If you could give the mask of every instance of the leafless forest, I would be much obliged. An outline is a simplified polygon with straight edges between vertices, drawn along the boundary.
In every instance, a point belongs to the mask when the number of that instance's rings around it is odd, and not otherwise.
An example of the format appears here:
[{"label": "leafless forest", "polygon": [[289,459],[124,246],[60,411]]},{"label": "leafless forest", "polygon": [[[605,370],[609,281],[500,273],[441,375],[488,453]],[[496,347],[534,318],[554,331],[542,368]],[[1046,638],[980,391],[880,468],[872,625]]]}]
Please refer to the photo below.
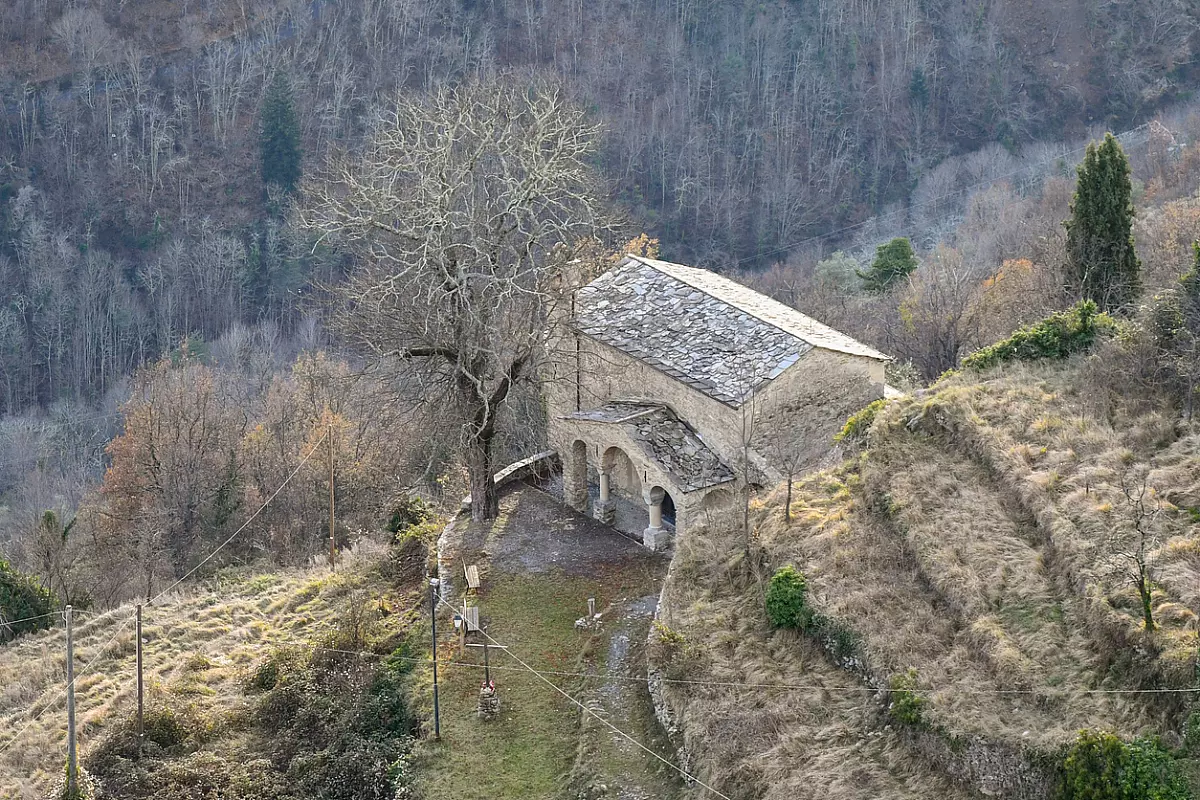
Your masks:
[{"label": "leafless forest", "polygon": [[[297,428],[347,427],[338,444],[365,477],[350,512],[369,515],[406,481],[435,482],[447,463],[439,444],[398,449],[397,439],[427,442],[432,419],[380,413],[365,383],[344,378],[359,367],[305,355],[327,345],[325,293],[346,279],[349,260],[289,221],[285,199],[267,195],[259,172],[258,138],[264,93],[276,74],[286,75],[294,93],[307,177],[338,151],[357,152],[388,98],[504,71],[559,83],[602,131],[597,164],[630,230],[659,238],[663,257],[724,270],[900,357],[897,380],[931,379],[971,350],[1058,306],[1064,220],[1082,144],[1106,128],[1125,132],[1139,187],[1139,243],[1151,287],[1186,267],[1200,212],[1191,198],[1200,180],[1199,122],[1189,109],[1199,13],[1183,0],[1056,1],[1051,3],[823,0],[741,3],[724,0],[457,0],[74,0],[9,0],[0,12],[0,387],[1,544],[14,541],[18,562],[45,577],[68,572],[73,554],[43,516],[49,507],[66,520],[91,501],[115,450],[134,460],[154,448],[158,497],[130,509],[121,525],[99,514],[80,523],[93,542],[116,535],[133,561],[152,551],[181,568],[204,534],[218,538],[313,444]],[[911,235],[923,262],[913,280],[885,296],[863,296],[853,276],[877,244],[894,235]],[[289,559],[306,548],[286,541],[283,518],[265,521],[255,547]],[[536,439],[536,426],[509,424],[500,445],[517,453]],[[204,464],[159,460],[155,437],[167,437],[179,457],[202,452]],[[315,521],[325,512],[299,495],[285,518]],[[166,419],[193,419],[191,445]],[[510,416],[537,405],[518,392]]]}]

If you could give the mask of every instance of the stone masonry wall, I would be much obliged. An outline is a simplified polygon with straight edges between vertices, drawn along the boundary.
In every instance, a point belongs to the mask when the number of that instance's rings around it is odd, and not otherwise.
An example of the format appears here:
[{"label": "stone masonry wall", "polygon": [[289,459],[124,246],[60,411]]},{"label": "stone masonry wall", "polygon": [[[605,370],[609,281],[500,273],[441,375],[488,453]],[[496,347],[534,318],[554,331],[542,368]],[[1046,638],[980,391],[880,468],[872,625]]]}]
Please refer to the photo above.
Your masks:
[{"label": "stone masonry wall", "polygon": [[[746,412],[754,448],[778,470],[781,453],[794,447],[799,453],[801,468],[811,466],[830,450],[833,435],[839,431],[847,417],[883,394],[883,364],[877,361],[813,348],[795,365],[755,394]],[[580,336],[580,404],[583,409],[594,408],[613,398],[667,403],[730,465],[741,463],[743,410],[732,408],[615,349]],[[570,447],[570,433],[559,430],[558,416],[575,411],[573,344],[566,357],[557,358],[558,377],[553,384],[550,410],[552,447]]]},{"label": "stone masonry wall", "polygon": [[814,349],[802,357],[799,362],[765,387],[754,399],[752,447],[780,471],[786,459],[797,458],[798,473],[815,466],[831,449],[834,435],[840,431],[848,417],[883,395],[883,363],[876,360],[819,349]]}]

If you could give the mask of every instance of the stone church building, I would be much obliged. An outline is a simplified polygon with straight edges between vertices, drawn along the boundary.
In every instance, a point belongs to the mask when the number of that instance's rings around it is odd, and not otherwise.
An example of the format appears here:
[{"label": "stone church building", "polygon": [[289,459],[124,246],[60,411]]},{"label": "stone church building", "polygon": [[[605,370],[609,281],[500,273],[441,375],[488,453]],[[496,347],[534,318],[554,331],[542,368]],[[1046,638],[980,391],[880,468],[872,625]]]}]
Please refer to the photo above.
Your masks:
[{"label": "stone church building", "polygon": [[770,487],[817,464],[829,451],[832,438],[849,415],[884,394],[884,368],[887,356],[792,309],[713,272],[633,255],[575,292],[554,337],[547,397],[550,444],[562,458],[564,499],[573,508],[642,536],[643,543],[654,550],[668,547],[672,533],[720,514],[732,526],[743,488]]}]

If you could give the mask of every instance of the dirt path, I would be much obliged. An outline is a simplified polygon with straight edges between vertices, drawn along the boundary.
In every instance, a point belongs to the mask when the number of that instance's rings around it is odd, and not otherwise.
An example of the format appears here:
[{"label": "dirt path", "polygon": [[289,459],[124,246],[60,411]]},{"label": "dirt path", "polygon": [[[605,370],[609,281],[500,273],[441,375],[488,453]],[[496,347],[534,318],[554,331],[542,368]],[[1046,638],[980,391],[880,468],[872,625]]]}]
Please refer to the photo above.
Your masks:
[{"label": "dirt path", "polygon": [[[675,756],[654,717],[646,679],[645,644],[668,560],[645,549],[640,543],[565,507],[548,494],[531,486],[516,486],[501,497],[501,517],[489,524],[459,523],[443,537],[439,552],[443,574],[453,575],[455,605],[461,602],[463,565],[474,564],[481,570],[480,617],[491,636],[511,649],[494,660],[503,710],[500,718],[481,724],[472,711],[479,678],[476,671],[447,668],[442,737],[455,757],[430,761],[424,788],[440,796],[465,796],[487,785],[489,798],[618,798],[622,800],[671,799],[680,790],[675,771],[612,729],[610,725],[672,762]],[[523,672],[512,655],[541,671],[595,715],[566,700],[534,675]],[[578,629],[574,622],[586,614],[587,597],[595,597],[603,619],[598,627]],[[477,654],[469,651],[462,657],[473,661]]]},{"label": "dirt path", "polygon": [[[609,626],[607,651],[602,662],[598,658],[589,671],[597,676],[598,682],[590,682],[582,701],[603,720],[660,755],[673,752],[654,715],[652,703],[644,678],[646,674],[645,643],[658,601],[657,593],[618,603],[604,614]],[[622,735],[590,715],[585,715],[581,722],[584,756],[577,766],[586,772],[586,797],[613,797],[619,800],[664,800],[678,796],[682,785],[676,773]]]}]

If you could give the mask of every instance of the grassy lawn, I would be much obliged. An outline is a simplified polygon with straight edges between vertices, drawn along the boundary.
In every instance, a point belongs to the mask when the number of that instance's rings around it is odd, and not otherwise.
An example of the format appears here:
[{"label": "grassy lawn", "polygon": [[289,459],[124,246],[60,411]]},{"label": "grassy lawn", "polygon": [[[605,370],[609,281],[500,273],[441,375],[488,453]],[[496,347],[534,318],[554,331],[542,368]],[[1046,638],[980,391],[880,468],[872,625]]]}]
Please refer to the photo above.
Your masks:
[{"label": "grassy lawn", "polygon": [[[485,722],[476,717],[476,704],[484,670],[452,664],[439,671],[442,743],[424,742],[418,763],[419,787],[425,796],[455,798],[562,798],[578,751],[579,709],[532,674],[522,671],[514,659],[493,651],[491,664],[501,668],[493,671],[502,706],[499,718]],[[587,597],[596,597],[598,610],[618,598],[635,596],[654,589],[653,577],[637,569],[610,568],[584,577],[557,572],[494,576],[480,600],[482,618],[490,623],[489,633],[536,669],[577,672],[594,657],[602,660],[607,642],[603,633],[596,635],[575,630],[574,621],[585,614]],[[483,664],[479,648],[467,648],[466,656],[458,657],[456,645],[443,644],[441,660]],[[549,676],[571,696],[578,696],[585,679]]]}]

